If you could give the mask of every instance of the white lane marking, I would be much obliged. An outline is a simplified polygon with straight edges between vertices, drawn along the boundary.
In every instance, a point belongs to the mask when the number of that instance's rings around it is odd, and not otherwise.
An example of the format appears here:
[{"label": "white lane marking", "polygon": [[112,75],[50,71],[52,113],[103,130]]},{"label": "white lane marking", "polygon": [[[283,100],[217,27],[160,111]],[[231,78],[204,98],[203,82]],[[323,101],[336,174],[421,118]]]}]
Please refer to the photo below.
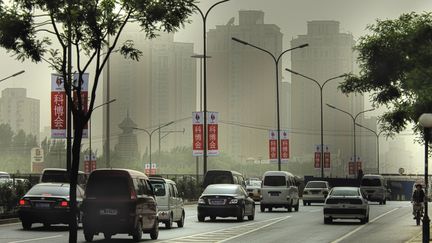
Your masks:
[{"label": "white lane marking", "polygon": [[217,242],[220,243],[225,242],[242,236],[259,230],[274,224],[287,219],[292,216],[287,216],[285,217],[280,219],[276,221],[274,221],[260,227],[250,230],[238,235],[235,235],[229,238],[228,238]]},{"label": "white lane marking", "polygon": [[63,235],[57,235],[53,236],[40,238],[26,239],[28,240],[14,241],[8,243],[14,243],[29,242],[44,240],[48,239],[57,238],[63,237]]},{"label": "white lane marking", "polygon": [[336,243],[340,242],[350,236],[359,231],[365,227],[370,223],[374,222],[388,214],[389,214],[401,208],[394,208],[394,209],[382,214],[375,218],[371,220],[370,221],[368,224],[364,224],[364,225],[358,227],[354,230],[349,233],[346,234],[340,238],[333,241],[330,243]]},{"label": "white lane marking", "polygon": [[306,211],[312,213],[317,212],[321,212],[324,210],[320,209],[315,210],[308,211]]},{"label": "white lane marking", "polygon": [[188,215],[190,216],[186,216],[186,218],[190,218],[197,217],[197,215]]},{"label": "white lane marking", "polygon": [[9,224],[4,224],[0,225],[0,227],[9,226],[22,224],[20,223],[7,223]]}]

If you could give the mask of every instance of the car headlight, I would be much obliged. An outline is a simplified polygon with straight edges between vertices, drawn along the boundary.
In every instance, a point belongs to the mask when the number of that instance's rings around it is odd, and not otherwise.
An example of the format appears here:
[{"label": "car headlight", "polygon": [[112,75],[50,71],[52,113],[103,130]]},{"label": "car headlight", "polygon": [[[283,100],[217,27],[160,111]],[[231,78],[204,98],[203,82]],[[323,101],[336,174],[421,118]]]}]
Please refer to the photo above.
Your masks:
[{"label": "car headlight", "polygon": [[239,200],[237,199],[231,199],[229,203],[230,204],[238,204]]},{"label": "car headlight", "polygon": [[203,198],[199,198],[198,200],[198,204],[205,204],[205,200]]}]

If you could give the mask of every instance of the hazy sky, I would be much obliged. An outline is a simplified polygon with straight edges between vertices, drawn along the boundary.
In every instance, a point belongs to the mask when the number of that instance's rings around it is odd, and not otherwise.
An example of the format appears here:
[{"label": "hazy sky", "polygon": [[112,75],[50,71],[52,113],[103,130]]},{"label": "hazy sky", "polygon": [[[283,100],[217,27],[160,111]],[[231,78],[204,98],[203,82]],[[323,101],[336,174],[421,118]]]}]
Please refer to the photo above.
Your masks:
[{"label": "hazy sky", "polygon": [[[351,32],[356,39],[365,34],[367,25],[374,23],[376,19],[396,19],[400,14],[414,11],[423,12],[432,10],[432,1],[427,0],[310,0],[232,0],[215,7],[209,15],[207,25],[209,30],[217,25],[225,25],[231,17],[235,17],[235,23],[238,24],[238,10],[263,10],[265,14],[265,23],[278,25],[284,35],[284,49],[289,48],[289,41],[298,35],[306,33],[307,21],[316,20],[335,20],[340,22],[341,32]],[[15,78],[0,83],[0,90],[10,87],[25,87],[30,98],[41,99],[41,128],[49,126],[50,116],[50,82],[50,75],[51,71],[46,63],[34,64],[27,62],[23,63],[16,61],[1,48],[0,53],[0,79],[25,68],[25,73]],[[202,18],[197,14],[191,17],[192,23],[188,24],[180,31],[175,36],[176,41],[195,43],[195,53],[202,53]],[[203,11],[207,11],[208,7],[218,1],[214,0],[204,1],[198,4]],[[284,65],[289,65],[289,57],[285,57]],[[94,127],[94,135],[98,136],[99,132]],[[102,116],[102,112],[96,112],[94,116]],[[96,105],[102,103],[98,101]]]}]

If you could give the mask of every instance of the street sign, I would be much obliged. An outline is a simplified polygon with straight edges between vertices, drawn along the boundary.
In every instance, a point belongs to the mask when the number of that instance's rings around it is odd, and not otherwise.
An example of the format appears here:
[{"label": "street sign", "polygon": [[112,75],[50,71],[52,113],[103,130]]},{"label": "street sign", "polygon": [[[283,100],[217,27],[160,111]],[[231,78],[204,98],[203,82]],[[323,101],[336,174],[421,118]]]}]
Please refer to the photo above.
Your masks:
[{"label": "street sign", "polygon": [[218,155],[219,154],[218,145],[218,112],[208,112],[207,119],[208,133],[208,153],[206,153],[210,156]]},{"label": "street sign", "polygon": [[276,162],[278,157],[277,156],[277,131],[275,130],[270,130],[269,133],[269,156],[270,162]]},{"label": "street sign", "polygon": [[314,160],[314,168],[318,170],[319,169],[321,169],[321,151],[320,147],[322,146],[318,145],[315,145]]},{"label": "street sign", "polygon": [[203,139],[204,141],[203,134],[203,112],[192,112],[193,135],[193,156],[202,156],[203,154]]}]

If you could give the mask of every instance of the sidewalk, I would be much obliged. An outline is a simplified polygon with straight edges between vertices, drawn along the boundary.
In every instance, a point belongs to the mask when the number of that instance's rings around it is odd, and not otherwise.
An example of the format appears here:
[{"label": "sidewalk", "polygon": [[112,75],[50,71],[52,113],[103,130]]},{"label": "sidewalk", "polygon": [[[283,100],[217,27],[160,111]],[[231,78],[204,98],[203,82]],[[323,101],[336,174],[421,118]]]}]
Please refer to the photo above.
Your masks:
[{"label": "sidewalk", "polygon": [[[406,242],[407,243],[415,243],[422,242],[422,228],[421,228],[419,233],[411,239]],[[432,225],[430,228],[430,232],[432,232]],[[429,239],[430,237],[429,241],[430,243],[432,239],[430,236]]]},{"label": "sidewalk", "polygon": [[17,223],[20,222],[19,218],[8,218],[6,219],[0,219],[0,225],[13,223]]}]

